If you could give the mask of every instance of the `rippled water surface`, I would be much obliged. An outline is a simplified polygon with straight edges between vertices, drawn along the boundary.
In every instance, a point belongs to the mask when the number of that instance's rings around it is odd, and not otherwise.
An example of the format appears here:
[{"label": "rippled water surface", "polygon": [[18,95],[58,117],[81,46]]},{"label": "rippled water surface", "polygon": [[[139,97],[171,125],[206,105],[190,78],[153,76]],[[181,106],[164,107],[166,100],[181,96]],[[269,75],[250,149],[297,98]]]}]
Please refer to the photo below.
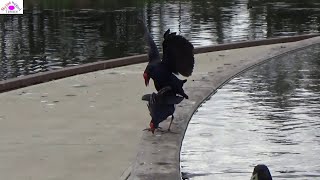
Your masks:
[{"label": "rippled water surface", "polygon": [[160,44],[163,32],[168,28],[185,36],[196,46],[208,45],[253,39],[263,39],[271,37],[287,36],[318,32],[320,21],[320,4],[318,0],[215,0],[176,0],[164,1],[156,0],[152,1],[138,0],[95,0],[24,0],[24,15],[0,15],[0,80],[81,64],[107,59],[139,54],[146,52],[142,31],[137,25],[137,18],[142,13],[146,14],[148,25],[156,41]]},{"label": "rippled water surface", "polygon": [[185,176],[195,180],[229,179],[238,180],[249,180],[254,166],[259,163],[264,163],[268,165],[275,179],[315,180],[320,178],[320,55],[320,44],[311,48],[293,53],[273,60],[255,68],[235,78],[223,87],[195,113],[188,127],[181,152],[181,170]]}]

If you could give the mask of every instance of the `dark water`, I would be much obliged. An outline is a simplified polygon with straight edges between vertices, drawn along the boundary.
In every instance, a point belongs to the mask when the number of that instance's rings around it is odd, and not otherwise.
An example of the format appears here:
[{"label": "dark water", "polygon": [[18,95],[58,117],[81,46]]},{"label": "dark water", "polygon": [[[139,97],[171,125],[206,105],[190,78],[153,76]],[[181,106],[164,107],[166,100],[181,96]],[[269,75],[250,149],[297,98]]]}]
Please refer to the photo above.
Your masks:
[{"label": "dark water", "polygon": [[200,107],[190,122],[183,144],[181,155],[181,171],[194,180],[231,180],[249,180],[254,166],[259,163],[264,163],[269,166],[275,179],[314,180],[320,179],[320,56],[320,44],[316,46],[273,60],[251,70],[233,79],[223,87],[208,101]]},{"label": "dark water", "polygon": [[137,25],[137,18],[140,14],[144,13],[152,33],[159,45],[163,32],[169,28],[185,36],[193,42],[195,46],[209,45],[223,43],[253,39],[263,39],[271,37],[286,36],[318,32],[320,19],[320,2],[316,0],[230,0],[216,0],[212,1],[198,0],[186,0],[182,1],[174,0],[167,1],[127,0],[120,1],[116,0],[24,0],[25,15],[0,15],[0,80],[45,71],[96,61],[100,59],[107,59],[139,54],[146,52],[141,30]]}]

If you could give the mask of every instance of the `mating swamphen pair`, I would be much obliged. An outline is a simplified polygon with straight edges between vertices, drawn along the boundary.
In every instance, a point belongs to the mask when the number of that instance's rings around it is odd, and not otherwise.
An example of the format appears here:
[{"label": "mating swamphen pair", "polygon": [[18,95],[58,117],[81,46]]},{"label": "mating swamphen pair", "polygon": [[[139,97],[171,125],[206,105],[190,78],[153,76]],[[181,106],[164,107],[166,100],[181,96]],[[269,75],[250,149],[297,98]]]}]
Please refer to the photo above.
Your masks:
[{"label": "mating swamphen pair", "polygon": [[171,125],[174,118],[175,104],[179,104],[184,98],[188,99],[188,95],[184,92],[183,87],[184,83],[188,80],[180,80],[176,75],[180,74],[186,77],[191,76],[194,68],[194,60],[193,45],[184,37],[175,33],[170,33],[170,28],[164,33],[162,47],[163,51],[162,60],[161,59],[160,54],[156,45],[144,22],[143,22],[145,38],[148,44],[149,49],[148,54],[149,62],[143,74],[146,87],[148,85],[151,78],[158,93],[148,94],[143,96],[142,99],[148,102],[148,107],[151,117],[150,128],[146,128],[154,133],[155,129],[159,128],[159,123],[171,116],[172,116],[168,130],[170,130]]}]

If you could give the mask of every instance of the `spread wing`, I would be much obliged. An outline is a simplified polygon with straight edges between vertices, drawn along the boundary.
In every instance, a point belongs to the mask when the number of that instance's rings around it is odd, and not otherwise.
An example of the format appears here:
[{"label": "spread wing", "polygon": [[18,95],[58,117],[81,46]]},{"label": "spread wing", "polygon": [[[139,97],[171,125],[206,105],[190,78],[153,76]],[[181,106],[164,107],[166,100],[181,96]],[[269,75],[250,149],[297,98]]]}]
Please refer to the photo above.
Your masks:
[{"label": "spread wing", "polygon": [[144,35],[145,41],[146,41],[149,48],[148,53],[149,63],[154,62],[161,61],[160,55],[157,47],[152,37],[152,36],[149,31],[146,24],[145,19],[146,18],[142,17],[144,19],[138,19],[142,27],[143,25]]},{"label": "spread wing", "polygon": [[165,32],[164,36],[164,40],[162,45],[163,47],[163,63],[167,65],[172,72],[176,74],[180,74],[186,77],[190,76],[192,74],[194,66],[194,55],[193,51],[194,47],[193,46],[187,39],[180,35],[176,35],[176,33],[170,33],[170,29],[169,29]]}]

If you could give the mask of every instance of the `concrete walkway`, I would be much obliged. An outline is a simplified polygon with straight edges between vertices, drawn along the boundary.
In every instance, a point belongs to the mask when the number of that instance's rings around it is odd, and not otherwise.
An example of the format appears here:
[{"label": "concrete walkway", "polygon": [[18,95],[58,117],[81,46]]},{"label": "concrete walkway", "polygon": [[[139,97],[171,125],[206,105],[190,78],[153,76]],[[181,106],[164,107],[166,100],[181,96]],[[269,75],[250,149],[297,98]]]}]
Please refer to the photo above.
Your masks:
[{"label": "concrete walkway", "polygon": [[[153,86],[146,89],[142,76],[146,64],[144,63],[79,75],[28,87],[0,94],[0,179],[9,180],[92,180],[118,179],[134,161],[136,157],[143,128],[147,127],[150,119],[145,103],[140,100],[142,95],[153,90]],[[271,45],[215,52],[196,55],[196,64],[194,74],[188,81],[188,86],[193,86],[197,83],[193,79],[200,79],[211,73],[222,73],[226,71],[230,72],[240,63],[253,63],[246,61],[258,59],[262,56],[267,56],[272,51],[280,51],[296,43],[292,43]]]}]

